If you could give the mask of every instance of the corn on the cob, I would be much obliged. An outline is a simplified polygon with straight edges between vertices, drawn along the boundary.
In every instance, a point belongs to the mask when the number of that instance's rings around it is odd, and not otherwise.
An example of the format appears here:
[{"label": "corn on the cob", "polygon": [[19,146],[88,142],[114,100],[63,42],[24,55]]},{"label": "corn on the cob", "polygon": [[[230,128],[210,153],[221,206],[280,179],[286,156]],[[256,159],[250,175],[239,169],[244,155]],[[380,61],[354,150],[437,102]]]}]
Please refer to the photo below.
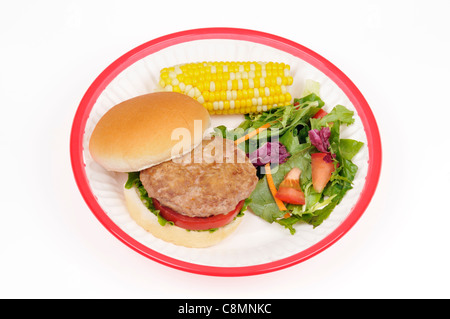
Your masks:
[{"label": "corn on the cob", "polygon": [[160,86],[164,90],[184,93],[196,99],[212,114],[241,114],[262,112],[278,106],[290,105],[292,97],[287,88],[292,84],[293,78],[290,74],[290,66],[284,63],[272,62],[201,62],[199,63],[189,63],[162,69],[160,73]]}]

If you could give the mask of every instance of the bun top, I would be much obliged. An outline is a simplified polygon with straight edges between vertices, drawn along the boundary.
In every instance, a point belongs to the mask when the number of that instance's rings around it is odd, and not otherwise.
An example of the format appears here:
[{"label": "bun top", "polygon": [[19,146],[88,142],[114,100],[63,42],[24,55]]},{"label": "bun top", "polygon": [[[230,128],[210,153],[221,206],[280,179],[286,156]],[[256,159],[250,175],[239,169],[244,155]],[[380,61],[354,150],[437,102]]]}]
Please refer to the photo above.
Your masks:
[{"label": "bun top", "polygon": [[109,171],[126,172],[139,171],[187,153],[202,142],[204,133],[210,125],[210,119],[208,111],[198,102],[192,98],[180,93],[170,92],[156,92],[135,97],[120,103],[113,107],[100,119],[91,135],[89,143],[89,150],[93,159]]}]

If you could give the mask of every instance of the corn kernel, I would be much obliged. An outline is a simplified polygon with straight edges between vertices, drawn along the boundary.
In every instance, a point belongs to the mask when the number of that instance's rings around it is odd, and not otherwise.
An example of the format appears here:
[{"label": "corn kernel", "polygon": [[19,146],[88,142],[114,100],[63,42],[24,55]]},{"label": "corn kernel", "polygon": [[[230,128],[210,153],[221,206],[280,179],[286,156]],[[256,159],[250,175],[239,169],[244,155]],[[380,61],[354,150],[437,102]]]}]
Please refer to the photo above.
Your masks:
[{"label": "corn kernel", "polygon": [[160,76],[161,79],[167,79],[169,77],[168,72],[167,70],[163,70],[165,71],[161,71]]},{"label": "corn kernel", "polygon": [[248,97],[248,91],[245,89],[243,89],[242,92],[242,97],[243,99],[247,99]]},{"label": "corn kernel", "polygon": [[286,78],[288,79],[287,85],[292,85],[293,83],[293,77],[290,76]]},{"label": "corn kernel", "polygon": [[285,100],[289,102],[293,99],[292,98],[291,94],[287,92],[285,95]]},{"label": "corn kernel", "polygon": [[223,101],[227,100],[227,91],[221,91],[220,94],[221,94],[220,99]]},{"label": "corn kernel", "polygon": [[238,88],[238,80],[232,80],[232,88],[233,90],[237,90]]},{"label": "corn kernel", "polygon": [[248,86],[251,90],[252,89],[256,86],[254,85],[254,81],[251,77],[251,79],[248,79]]},{"label": "corn kernel", "polygon": [[203,91],[203,96],[206,102],[208,102],[210,98],[210,92],[208,91]]},{"label": "corn kernel", "polygon": [[274,94],[279,95],[281,94],[281,87],[279,86],[275,86],[274,89]]},{"label": "corn kernel", "polygon": [[275,95],[274,97],[273,95],[273,100],[274,104],[278,104],[279,102],[279,96]]}]

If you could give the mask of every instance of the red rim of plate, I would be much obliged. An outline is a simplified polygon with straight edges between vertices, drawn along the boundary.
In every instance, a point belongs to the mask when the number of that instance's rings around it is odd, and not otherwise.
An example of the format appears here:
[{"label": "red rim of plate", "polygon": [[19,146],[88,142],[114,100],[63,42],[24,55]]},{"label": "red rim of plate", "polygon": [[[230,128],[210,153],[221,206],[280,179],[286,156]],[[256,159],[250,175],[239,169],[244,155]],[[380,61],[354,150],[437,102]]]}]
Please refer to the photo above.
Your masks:
[{"label": "red rim of plate", "polygon": [[[218,276],[245,276],[261,274],[280,270],[295,265],[312,257],[328,248],[344,235],[359,219],[369,204],[377,187],[381,169],[381,142],[378,127],[372,111],[362,94],[347,76],[335,66],[323,57],[307,48],[290,40],[274,35],[263,32],[245,29],[233,28],[203,28],[178,32],[163,36],[142,44],[123,55],[106,68],[95,80],[84,95],[76,112],[71,130],[70,149],[72,168],[77,185],[85,201],[98,220],[115,236],[132,249],[154,261],[179,270],[205,275]],[[122,71],[137,61],[149,55],[176,44],[203,39],[225,39],[242,40],[266,45],[291,54],[311,64],[334,81],[352,102],[360,117],[366,133],[369,153],[368,168],[365,184],[359,199],[346,219],[331,233],[319,242],[300,252],[288,257],[268,263],[238,267],[226,267],[208,266],[182,261],[157,252],[135,240],[114,223],[107,215],[100,206],[92,192],[86,174],[83,156],[83,137],[86,123],[94,104],[101,93],[112,80]]]}]

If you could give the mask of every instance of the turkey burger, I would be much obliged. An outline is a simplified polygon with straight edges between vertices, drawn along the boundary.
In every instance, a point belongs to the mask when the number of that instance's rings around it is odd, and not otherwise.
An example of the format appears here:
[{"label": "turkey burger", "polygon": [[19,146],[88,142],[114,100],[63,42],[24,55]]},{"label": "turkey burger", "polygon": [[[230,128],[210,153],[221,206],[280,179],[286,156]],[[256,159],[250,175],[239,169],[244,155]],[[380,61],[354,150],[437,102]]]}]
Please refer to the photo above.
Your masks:
[{"label": "turkey burger", "polygon": [[107,170],[128,173],[128,180],[124,186],[124,193],[127,207],[131,217],[142,227],[156,237],[171,243],[188,247],[207,247],[217,244],[234,231],[241,222],[246,200],[254,189],[258,180],[255,168],[242,150],[238,149],[231,140],[204,135],[210,124],[209,113],[199,102],[181,93],[169,92],[158,92],[139,96],[125,101],[113,107],[98,122],[90,138],[89,147],[92,158]]}]

